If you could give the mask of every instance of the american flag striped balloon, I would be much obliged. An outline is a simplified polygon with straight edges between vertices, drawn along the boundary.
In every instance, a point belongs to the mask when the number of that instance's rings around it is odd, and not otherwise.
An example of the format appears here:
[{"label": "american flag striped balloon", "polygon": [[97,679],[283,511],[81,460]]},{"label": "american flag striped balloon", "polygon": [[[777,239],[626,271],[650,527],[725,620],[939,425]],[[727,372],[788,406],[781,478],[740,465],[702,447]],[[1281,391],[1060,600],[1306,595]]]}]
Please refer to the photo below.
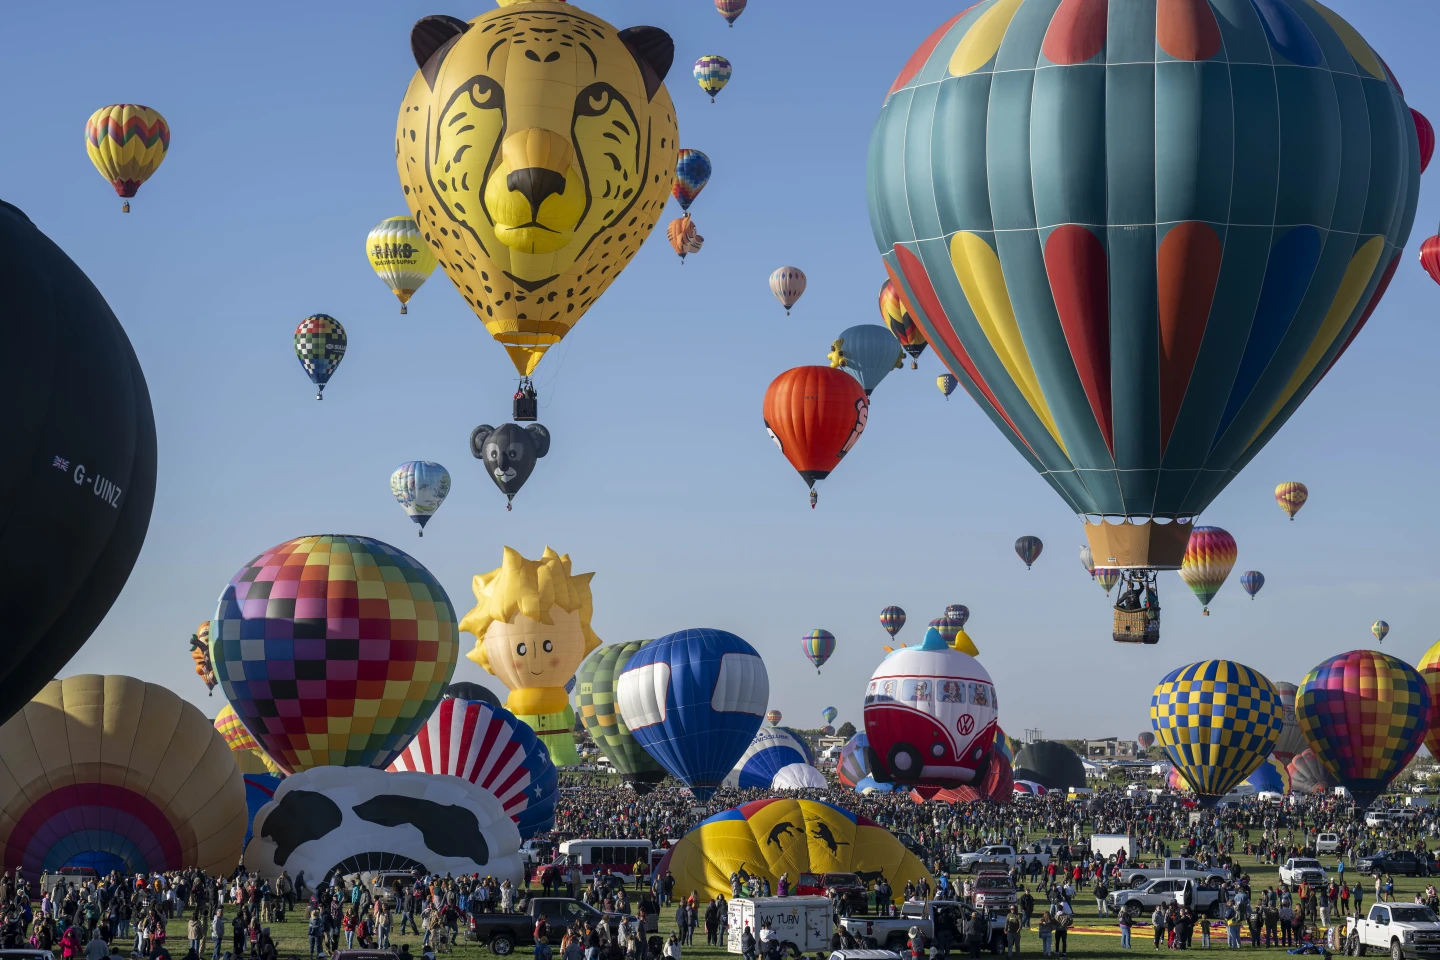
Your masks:
[{"label": "american flag striped balloon", "polygon": [[483,702],[449,698],[442,700],[426,724],[390,767],[390,771],[412,771],[459,776],[494,793],[526,839],[549,831],[554,825],[554,808],[558,793],[558,772],[548,752],[531,728],[510,712]]}]

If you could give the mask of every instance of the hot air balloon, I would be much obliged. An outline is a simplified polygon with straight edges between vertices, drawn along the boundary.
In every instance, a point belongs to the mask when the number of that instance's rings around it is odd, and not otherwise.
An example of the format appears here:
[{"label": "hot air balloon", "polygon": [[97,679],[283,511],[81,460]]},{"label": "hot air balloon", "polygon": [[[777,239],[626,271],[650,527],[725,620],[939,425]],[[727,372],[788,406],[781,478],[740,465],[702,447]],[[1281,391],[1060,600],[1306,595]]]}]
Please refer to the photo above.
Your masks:
[{"label": "hot air balloon", "polygon": [[1382,643],[1390,630],[1388,623],[1382,620],[1376,620],[1370,628],[1372,633],[1376,638],[1378,643]]},{"label": "hot air balloon", "polygon": [[[970,612],[966,604],[948,604],[944,612],[945,617],[957,622],[959,628],[963,630],[970,616]],[[942,637],[945,633],[942,629]],[[950,642],[950,638],[947,638],[947,642]]]},{"label": "hot air balloon", "polygon": [[712,174],[712,165],[707,155],[698,150],[682,148],[679,152],[672,194],[679,203],[683,211],[688,211],[691,205],[707,184]]},{"label": "hot air balloon", "polygon": [[825,724],[833,724],[834,720],[838,717],[838,710],[832,706],[827,706],[820,712]]},{"label": "hot air balloon", "polygon": [[[1015,782],[1010,761],[1000,745],[1000,738],[992,746],[992,757],[984,777],[977,783],[940,791],[928,799],[948,804],[969,803],[983,800],[999,805],[1012,803],[1015,795]],[[918,791],[911,791],[910,796],[915,803],[924,803],[928,798]]]},{"label": "hot air balloon", "polygon": [[1053,741],[1038,740],[1027,744],[1016,753],[1013,765],[1016,782],[1023,780],[1041,784],[1048,790],[1063,790],[1073,786],[1085,786],[1085,768],[1082,760],[1072,749],[1064,744]]},{"label": "hot air balloon", "polygon": [[1425,172],[1433,156],[1436,143],[1436,135],[1433,127],[1426,117],[1414,108],[1409,108],[1416,128],[1419,152],[1420,172]]},{"label": "hot air balloon", "polygon": [[866,689],[864,716],[872,776],[879,782],[894,782],[913,788],[928,798],[941,789],[979,782],[985,775],[997,724],[997,705],[994,687],[985,668],[974,657],[950,648],[932,626],[920,646],[901,649],[889,654],[875,671]]},{"label": "hot air balloon", "polygon": [[617,774],[638,794],[648,794],[665,776],[664,769],[646,753],[620,715],[616,699],[616,684],[619,675],[636,651],[654,641],[644,640],[606,644],[593,651],[582,664],[578,672],[578,708],[581,721],[595,743],[609,760]]},{"label": "hot air balloon", "polygon": [[704,238],[697,233],[693,222],[688,213],[684,216],[673,220],[667,229],[667,236],[673,249],[679,257],[683,266],[686,255],[698,252],[703,248]]},{"label": "hot air balloon", "polygon": [[906,621],[906,612],[898,606],[892,605],[884,608],[880,615],[880,623],[889,636],[893,639],[903,627]]},{"label": "hot air balloon", "polygon": [[1170,789],[1177,792],[1191,793],[1194,791],[1185,780],[1178,769],[1172,765],[1169,770],[1166,777],[1166,786]]},{"label": "hot air balloon", "polygon": [[1425,744],[1432,756],[1440,756],[1440,723],[1434,715],[1440,711],[1440,642],[1436,642],[1423,656],[1417,666],[1417,670],[1426,683],[1431,703],[1431,719],[1427,725]]},{"label": "hot air balloon", "polygon": [[868,738],[863,730],[851,737],[841,749],[836,766],[836,775],[839,782],[845,786],[853,788],[861,781],[866,779],[871,775],[867,750]]},{"label": "hot air balloon", "polygon": [[664,856],[654,870],[656,876],[672,875],[678,889],[697,892],[700,897],[729,896],[732,889],[728,878],[742,864],[752,878],[765,877],[774,888],[783,872],[793,879],[805,874],[820,876],[828,872],[857,873],[862,876],[880,875],[897,890],[924,880],[934,890],[933,879],[920,860],[889,831],[864,817],[820,800],[765,797],[716,814],[689,831]]},{"label": "hot air balloon", "polygon": [[813,753],[805,741],[790,731],[776,726],[760,729],[737,761],[725,780],[725,786],[741,789],[770,789],[774,780],[786,768],[796,764],[811,766],[814,761]]},{"label": "hot air balloon", "polygon": [[46,686],[85,643],[123,587],[143,544],[154,501],[157,458],[154,418],[144,375],[122,326],[87,276],[16,207],[0,201],[0,277],[6,282],[6,349],[0,352],[0,373],[11,401],[6,420],[4,485],[0,502],[5,550],[0,552],[0,607],[5,617],[5,656],[0,675],[0,723],[11,716]]},{"label": "hot air balloon", "polygon": [[1008,764],[1012,764],[1014,759],[1015,752],[1010,739],[1005,733],[1002,728],[997,725],[995,740],[995,748],[1003,754]]},{"label": "hot air balloon", "polygon": [[1148,749],[1155,744],[1155,736],[1153,732],[1147,730],[1140,733],[1137,737],[1137,744],[1144,749]]},{"label": "hot air balloon", "polygon": [[1440,283],[1440,234],[1425,239],[1422,243],[1419,254],[1420,261],[1429,276],[1438,283]]},{"label": "hot air balloon", "polygon": [[1250,570],[1243,573],[1240,578],[1240,583],[1245,592],[1251,596],[1252,601],[1254,597],[1264,585],[1265,581],[1265,577],[1260,571]]},{"label": "hot air balloon", "polygon": [[124,676],[79,675],[51,681],[0,728],[0,767],[8,771],[0,786],[0,847],[7,851],[7,863],[33,880],[64,867],[92,867],[102,876],[114,871],[127,875],[198,868],[210,874],[228,874],[237,862],[248,819],[242,775],[224,740],[200,711],[163,686]]},{"label": "hot air balloon", "polygon": [[765,425],[769,435],[811,490],[811,507],[816,505],[815,482],[828,476],[859,439],[867,421],[869,401],[859,381],[847,374],[827,367],[805,366],[790,369],[776,378],[766,391],[763,408]]},{"label": "hot air balloon", "polygon": [[1291,779],[1286,765],[1272,754],[1266,758],[1246,780],[1256,793],[1266,792],[1284,795],[1291,793]]},{"label": "hot air balloon", "polygon": [[1273,683],[1280,695],[1283,713],[1283,723],[1281,735],[1272,754],[1285,764],[1289,764],[1294,757],[1308,748],[1303,732],[1300,728],[1295,713],[1295,705],[1298,689],[1295,684],[1283,681]]},{"label": "hot air balloon", "polygon": [[847,328],[833,343],[828,358],[832,368],[845,370],[860,382],[868,397],[890,371],[903,367],[903,354],[896,339],[888,330],[878,325],[868,324]]},{"label": "hot air balloon", "polygon": [[427,461],[410,461],[400,465],[392,474],[390,481],[391,492],[410,517],[420,528],[419,535],[423,536],[424,527],[443,503],[450,491],[451,478],[447,470],[440,464]]},{"label": "hot air balloon", "polygon": [[1360,811],[1368,807],[1389,785],[1419,750],[1429,728],[1431,701],[1426,681],[1413,667],[1398,659],[1373,650],[1357,650],[1331,657],[1310,671],[1300,685],[1296,703],[1297,720],[1311,748],[1331,777],[1348,789]]},{"label": "hot air balloon", "polygon": [[130,213],[129,198],[133,198],[141,185],[157,171],[166,156],[170,140],[169,126],[159,112],[140,104],[112,104],[95,111],[86,122],[86,149],[92,164],[124,200],[121,212]]},{"label": "hot air balloon", "polygon": [[1189,539],[1180,573],[1181,578],[1192,590],[1202,604],[1202,614],[1208,616],[1208,604],[1218,592],[1234,566],[1237,556],[1237,546],[1233,537],[1222,528],[1211,526],[1197,526]]},{"label": "hot air balloon", "polygon": [[484,703],[448,698],[442,700],[413,740],[387,768],[391,771],[415,771],[460,777],[493,793],[526,839],[548,832],[554,827],[559,775],[548,751],[531,728],[508,711]]},{"label": "hot air balloon", "polygon": [[788,316],[792,307],[805,292],[807,285],[806,275],[800,269],[792,266],[784,266],[774,271],[769,278],[769,286],[772,293],[785,309]]},{"label": "hot air balloon", "polygon": [[1026,565],[1028,571],[1032,565],[1040,555],[1043,550],[1043,542],[1037,537],[1027,535],[1017,539],[1014,548],[1017,555]]},{"label": "hot air balloon", "polygon": [[616,695],[621,715],[638,741],[670,774],[689,786],[698,800],[705,801],[721,783],[759,729],[769,697],[768,675],[763,660],[751,645],[739,637],[721,630],[702,628],[681,631],[659,639],[635,652],[620,675]]},{"label": "hot air balloon", "polygon": [[1204,807],[1209,807],[1253,773],[1273,749],[1282,732],[1283,710],[1279,693],[1265,676],[1244,665],[1228,660],[1206,660],[1175,669],[1160,681],[1152,695],[1150,718],[1157,740]]},{"label": "hot air balloon", "polygon": [[932,620],[928,625],[930,629],[935,629],[947,646],[953,646],[955,639],[964,628],[959,618],[952,617],[947,614]]},{"label": "hot air balloon", "polygon": [[239,570],[221,594],[211,629],[212,656],[224,695],[260,746],[286,773],[327,765],[363,765],[384,769],[422,727],[448,685],[458,657],[456,615],[442,586],[426,568],[403,552],[377,540],[361,536],[323,535],[297,538],[263,552]]},{"label": "hot air balloon", "polygon": [[297,326],[293,340],[295,353],[309,379],[317,386],[317,400],[323,400],[323,391],[344,357],[348,342],[348,338],[344,328],[336,318],[323,314],[315,314],[305,319]]},{"label": "hot air balloon", "polygon": [[430,246],[411,217],[391,217],[381,222],[369,232],[366,245],[367,255],[372,269],[399,300],[401,314],[408,314],[408,302],[435,270],[437,263]]},{"label": "hot air balloon", "polygon": [[1276,501],[1293,522],[1295,515],[1305,504],[1308,499],[1308,490],[1305,484],[1293,481],[1280,483],[1275,489],[1274,496]]},{"label": "hot air balloon", "polygon": [[[577,8],[540,2],[508,2],[467,22],[450,16],[427,16],[415,24],[409,39],[417,67],[401,105],[396,128],[396,166],[409,208],[445,271],[490,335],[506,350],[526,390],[546,351],[561,341],[630,263],[657,222],[673,184],[679,138],[674,107],[663,82],[675,56],[673,40],[663,30],[645,25],[620,31],[588,11],[584,15],[588,37],[583,44],[562,39]],[[526,45],[495,41],[532,16],[554,24],[563,33],[535,33]]]},{"label": "hot air balloon", "polygon": [[803,635],[801,639],[802,651],[806,657],[817,667],[817,676],[820,672],[819,668],[830,658],[833,653],[836,643],[834,635],[827,630],[816,628]]},{"label": "hot air balloon", "polygon": [[710,95],[713,104],[716,96],[728,84],[733,71],[731,63],[725,57],[717,55],[706,55],[697,60],[693,72],[695,79],[703,91]]},{"label": "hot air balloon", "polygon": [[1307,748],[1294,757],[1287,767],[1293,793],[1300,794],[1321,796],[1330,794],[1336,784],[1312,750]]},{"label": "hot air balloon", "polygon": [[716,9],[727,21],[731,28],[738,17],[743,13],[746,8],[748,0],[715,0]]},{"label": "hot air balloon", "polygon": [[213,695],[213,689],[217,683],[209,651],[209,643],[210,621],[202,621],[189,639],[190,653],[194,666],[194,672],[200,677],[207,687],[208,695]]},{"label": "hot air balloon", "polygon": [[[1418,195],[1419,153],[1403,95],[1360,35],[1327,8],[1281,0],[1241,3],[1170,2],[1110,5],[1042,0],[973,4],[930,36],[901,68],[874,127],[868,153],[867,192],[871,225],[882,257],[937,356],[1023,457],[1083,521],[1097,564],[1135,571],[1153,586],[1153,571],[1179,569],[1195,519],[1288,420],[1376,308],[1410,232]],[[1273,62],[1287,68],[1250,70],[1242,64]],[[1116,63],[1146,63],[1116,74]],[[1289,85],[1303,73],[1305,94]]]},{"label": "hot air balloon", "polygon": [[948,401],[949,396],[952,394],[958,385],[958,380],[952,375],[947,373],[936,378],[937,387],[942,393]]},{"label": "hot air balloon", "polygon": [[1095,567],[1091,550],[1088,545],[1082,545],[1079,549],[1079,559],[1083,566],[1093,579],[1095,575]]},{"label": "hot air balloon", "polygon": [[780,711],[772,709],[765,714],[766,721],[769,722],[772,727],[778,727],[783,718],[782,714]]},{"label": "hot air balloon", "polygon": [[893,280],[887,279],[882,286],[879,296],[879,307],[883,322],[912,360],[912,369],[918,369],[918,358],[928,345],[924,335],[916,325],[900,293]]},{"label": "hot air balloon", "polygon": [[1105,567],[1097,567],[1095,573],[1095,580],[1105,591],[1107,597],[1111,590],[1119,581],[1121,577],[1121,570],[1117,568]]}]

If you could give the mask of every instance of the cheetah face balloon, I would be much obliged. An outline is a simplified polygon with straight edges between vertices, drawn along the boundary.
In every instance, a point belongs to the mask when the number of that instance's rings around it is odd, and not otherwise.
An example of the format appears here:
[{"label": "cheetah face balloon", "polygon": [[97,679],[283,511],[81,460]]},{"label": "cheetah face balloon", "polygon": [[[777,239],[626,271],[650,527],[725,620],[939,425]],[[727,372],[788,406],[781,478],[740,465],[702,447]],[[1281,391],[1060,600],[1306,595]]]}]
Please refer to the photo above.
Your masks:
[{"label": "cheetah face balloon", "polygon": [[444,270],[523,376],[532,373],[546,350],[565,335],[626,266],[655,225],[673,186],[679,144],[673,105],[663,83],[675,53],[670,35],[652,26],[618,29],[570,4],[553,0],[501,0],[502,8],[467,22],[443,15],[424,18],[412,29],[411,44],[418,68],[401,106],[397,132],[397,166],[410,209]]},{"label": "cheetah face balloon", "polygon": [[547,429],[538,423],[523,428],[511,422],[496,428],[487,424],[479,426],[472,432],[471,447],[473,456],[484,463],[486,471],[499,489],[512,499],[532,474],[538,459],[546,455],[550,445],[550,436]]}]

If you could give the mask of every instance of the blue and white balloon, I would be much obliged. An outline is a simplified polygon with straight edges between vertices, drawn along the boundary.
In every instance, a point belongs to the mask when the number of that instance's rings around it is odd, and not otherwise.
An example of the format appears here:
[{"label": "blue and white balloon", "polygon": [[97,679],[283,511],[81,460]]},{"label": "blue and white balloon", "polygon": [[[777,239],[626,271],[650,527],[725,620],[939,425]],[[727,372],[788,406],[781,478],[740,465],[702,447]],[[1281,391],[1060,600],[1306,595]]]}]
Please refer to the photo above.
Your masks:
[{"label": "blue and white balloon", "polygon": [[426,524],[443,503],[451,488],[451,478],[446,468],[437,463],[426,461],[411,461],[402,464],[393,472],[390,483],[392,493],[409,516],[420,528],[420,537]]},{"label": "blue and white balloon", "polygon": [[814,763],[813,752],[804,741],[783,727],[762,728],[755,736],[724,781],[726,786],[742,789],[770,789],[781,770],[795,764],[809,765]]},{"label": "blue and white balloon", "polygon": [[636,740],[668,773],[685,783],[699,800],[706,800],[724,781],[761,726],[769,696],[768,672],[758,652],[742,638],[721,630],[702,628],[682,631],[662,637],[640,649],[629,660],[617,681],[616,702],[622,718]]}]

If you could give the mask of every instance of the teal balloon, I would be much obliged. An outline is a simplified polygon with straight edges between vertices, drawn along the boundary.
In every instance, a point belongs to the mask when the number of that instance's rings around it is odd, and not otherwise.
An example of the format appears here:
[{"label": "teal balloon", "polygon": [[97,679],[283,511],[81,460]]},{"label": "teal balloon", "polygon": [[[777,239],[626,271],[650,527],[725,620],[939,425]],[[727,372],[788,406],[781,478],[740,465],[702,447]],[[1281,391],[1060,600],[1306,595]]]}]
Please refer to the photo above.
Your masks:
[{"label": "teal balloon", "polygon": [[[890,372],[903,366],[903,350],[898,340],[885,326],[866,324],[847,328],[838,336],[832,349],[832,366],[838,366],[858,380],[868,396]],[[839,356],[839,362],[834,361],[836,352]]]},{"label": "teal balloon", "polygon": [[1413,223],[1420,184],[1420,152],[1415,123],[1398,84],[1366,41],[1327,7],[1304,0],[1181,0],[1092,3],[1076,0],[986,0],[968,4],[903,61],[872,131],[867,164],[868,213],[878,248],[929,344],[996,426],[1078,515],[1189,518],[1201,513],[1289,419],[1365,325],[1394,274]]},{"label": "teal balloon", "polygon": [[821,715],[826,724],[832,724],[838,716],[838,710],[832,706],[827,706],[822,710]]}]

